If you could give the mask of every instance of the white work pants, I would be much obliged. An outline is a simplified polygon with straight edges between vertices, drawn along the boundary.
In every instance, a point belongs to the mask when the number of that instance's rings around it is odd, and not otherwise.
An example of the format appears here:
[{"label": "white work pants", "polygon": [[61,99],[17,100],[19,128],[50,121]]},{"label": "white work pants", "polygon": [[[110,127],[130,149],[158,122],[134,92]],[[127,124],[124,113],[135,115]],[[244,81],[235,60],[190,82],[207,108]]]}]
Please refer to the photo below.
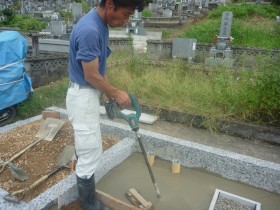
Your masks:
[{"label": "white work pants", "polygon": [[100,92],[96,89],[88,87],[89,88],[82,88],[77,84],[70,86],[67,92],[66,103],[67,110],[69,119],[72,124],[74,130],[75,142],[75,147],[77,158],[78,156],[76,167],[76,174],[81,178],[90,178],[95,171],[98,164],[103,151],[100,127]]}]

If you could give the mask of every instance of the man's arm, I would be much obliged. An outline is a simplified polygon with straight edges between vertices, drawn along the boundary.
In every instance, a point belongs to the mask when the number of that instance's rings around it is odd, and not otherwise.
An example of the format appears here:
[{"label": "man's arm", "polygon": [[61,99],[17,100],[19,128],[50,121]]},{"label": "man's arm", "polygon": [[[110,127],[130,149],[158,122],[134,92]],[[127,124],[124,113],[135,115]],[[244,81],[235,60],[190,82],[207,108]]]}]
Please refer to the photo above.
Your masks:
[{"label": "man's arm", "polygon": [[[109,83],[109,81],[107,75],[105,73],[104,77],[105,81]],[[109,96],[105,94],[108,99],[110,99],[110,96]]]},{"label": "man's arm", "polygon": [[98,58],[94,60],[89,62],[83,62],[82,60],[83,71],[84,69],[85,80],[97,89],[105,93],[107,97],[115,99],[117,103],[121,106],[130,105],[131,103],[130,99],[128,95],[125,91],[120,90],[110,85],[106,77],[104,78],[100,75],[99,70],[99,65]]}]

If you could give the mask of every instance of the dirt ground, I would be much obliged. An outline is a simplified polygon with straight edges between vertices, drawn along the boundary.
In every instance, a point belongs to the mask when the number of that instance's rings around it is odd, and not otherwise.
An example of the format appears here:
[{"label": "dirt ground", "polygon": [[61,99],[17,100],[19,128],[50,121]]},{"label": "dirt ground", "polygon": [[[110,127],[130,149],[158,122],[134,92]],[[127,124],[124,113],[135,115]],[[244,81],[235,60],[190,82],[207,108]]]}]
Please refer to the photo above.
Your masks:
[{"label": "dirt ground", "polygon": [[69,204],[70,205],[63,206],[59,209],[63,210],[82,210],[82,208],[80,206],[80,202],[79,201],[75,201]]},{"label": "dirt ground", "polygon": [[[43,176],[57,167],[57,160],[66,145],[74,145],[73,129],[69,121],[66,121],[53,140],[49,141],[43,140],[30,149],[28,150],[15,160],[13,162],[16,166],[21,168],[28,174],[28,178],[26,181],[22,182],[15,179],[11,176],[11,172],[8,165],[0,175],[0,187],[11,193],[29,186]],[[0,134],[0,158],[4,161],[9,159],[28,145],[37,140],[36,134],[43,122],[43,120],[39,120],[16,128],[4,134]],[[70,169],[66,168],[50,177],[44,182],[26,194],[23,200],[29,201],[36,197],[43,192],[70,174]],[[102,138],[104,151],[106,150],[119,141],[116,137],[103,135]]]}]

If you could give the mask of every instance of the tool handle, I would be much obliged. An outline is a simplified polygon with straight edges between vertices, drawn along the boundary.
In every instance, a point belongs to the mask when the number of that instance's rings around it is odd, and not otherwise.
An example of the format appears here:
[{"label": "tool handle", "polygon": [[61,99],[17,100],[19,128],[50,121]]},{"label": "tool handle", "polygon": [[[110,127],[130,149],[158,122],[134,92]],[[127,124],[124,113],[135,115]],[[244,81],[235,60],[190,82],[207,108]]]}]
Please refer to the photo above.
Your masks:
[{"label": "tool handle", "polygon": [[13,157],[8,160],[11,161],[12,161],[17,158],[29,149],[34,146],[44,138],[39,138],[39,139],[30,144],[25,148],[18,153],[13,156]]},{"label": "tool handle", "polygon": [[133,107],[136,112],[136,117],[139,121],[139,119],[141,115],[141,110],[138,102],[135,96],[133,95],[129,95],[131,100],[131,103]]},{"label": "tool handle", "polygon": [[14,196],[20,194],[24,193],[24,194],[30,190],[34,188],[47,179],[52,175],[54,174],[63,168],[65,166],[61,166],[59,167],[58,167],[54,169],[49,173],[45,175],[39,179],[34,182],[34,183],[29,186],[24,188],[24,189],[19,190],[12,193],[10,194]]},{"label": "tool handle", "polygon": [[136,135],[137,139],[141,149],[142,153],[144,157],[145,162],[147,166],[150,176],[154,185],[155,191],[156,189],[157,197],[160,198],[160,194],[159,189],[154,176],[150,165],[147,158],[147,155],[142,142],[141,137],[138,132],[137,130]]},{"label": "tool handle", "polygon": [[25,148],[16,154],[8,160],[4,162],[0,171],[0,173],[4,170],[5,166],[9,163],[7,162],[10,162],[14,160],[20,156],[26,151],[35,145],[43,139],[44,138],[41,138],[37,140],[30,144]]},{"label": "tool handle", "polygon": [[75,160],[71,160],[70,166],[70,170],[71,172],[75,171],[75,167],[76,163],[75,164],[76,161]]},{"label": "tool handle", "polygon": [[129,96],[131,100],[131,103],[136,113],[126,114],[125,114],[122,112],[121,111],[115,100],[112,100],[106,103],[105,106],[107,117],[112,120],[117,117],[123,119],[128,122],[133,131],[135,131],[139,129],[139,119],[141,115],[141,112],[140,107],[137,101],[135,96],[130,94]]},{"label": "tool handle", "polygon": [[131,103],[136,113],[127,114],[127,115],[123,113],[119,110],[117,112],[117,116],[123,119],[129,123],[129,125],[133,131],[135,131],[139,129],[139,119],[141,115],[141,112],[140,107],[137,101],[135,96],[130,94]]}]

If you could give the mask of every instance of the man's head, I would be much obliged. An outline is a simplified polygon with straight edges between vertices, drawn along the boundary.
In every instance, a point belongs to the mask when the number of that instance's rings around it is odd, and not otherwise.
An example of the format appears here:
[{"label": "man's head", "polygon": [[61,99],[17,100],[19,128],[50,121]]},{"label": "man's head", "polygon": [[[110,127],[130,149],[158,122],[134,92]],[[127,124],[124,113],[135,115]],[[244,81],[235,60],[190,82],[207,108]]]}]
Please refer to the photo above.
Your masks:
[{"label": "man's head", "polygon": [[144,6],[144,0],[101,0],[100,4],[99,5],[104,11],[104,19],[107,24],[111,27],[118,27],[127,24],[130,16],[133,14],[136,9],[140,12],[143,10]]},{"label": "man's head", "polygon": [[[137,9],[140,13],[144,8],[144,0],[112,0],[113,3],[115,7],[115,9],[118,9],[120,7],[124,7],[122,8],[129,7],[135,10]],[[109,0],[101,0],[101,1],[99,5],[99,6],[104,8],[106,4],[106,2]]]}]

